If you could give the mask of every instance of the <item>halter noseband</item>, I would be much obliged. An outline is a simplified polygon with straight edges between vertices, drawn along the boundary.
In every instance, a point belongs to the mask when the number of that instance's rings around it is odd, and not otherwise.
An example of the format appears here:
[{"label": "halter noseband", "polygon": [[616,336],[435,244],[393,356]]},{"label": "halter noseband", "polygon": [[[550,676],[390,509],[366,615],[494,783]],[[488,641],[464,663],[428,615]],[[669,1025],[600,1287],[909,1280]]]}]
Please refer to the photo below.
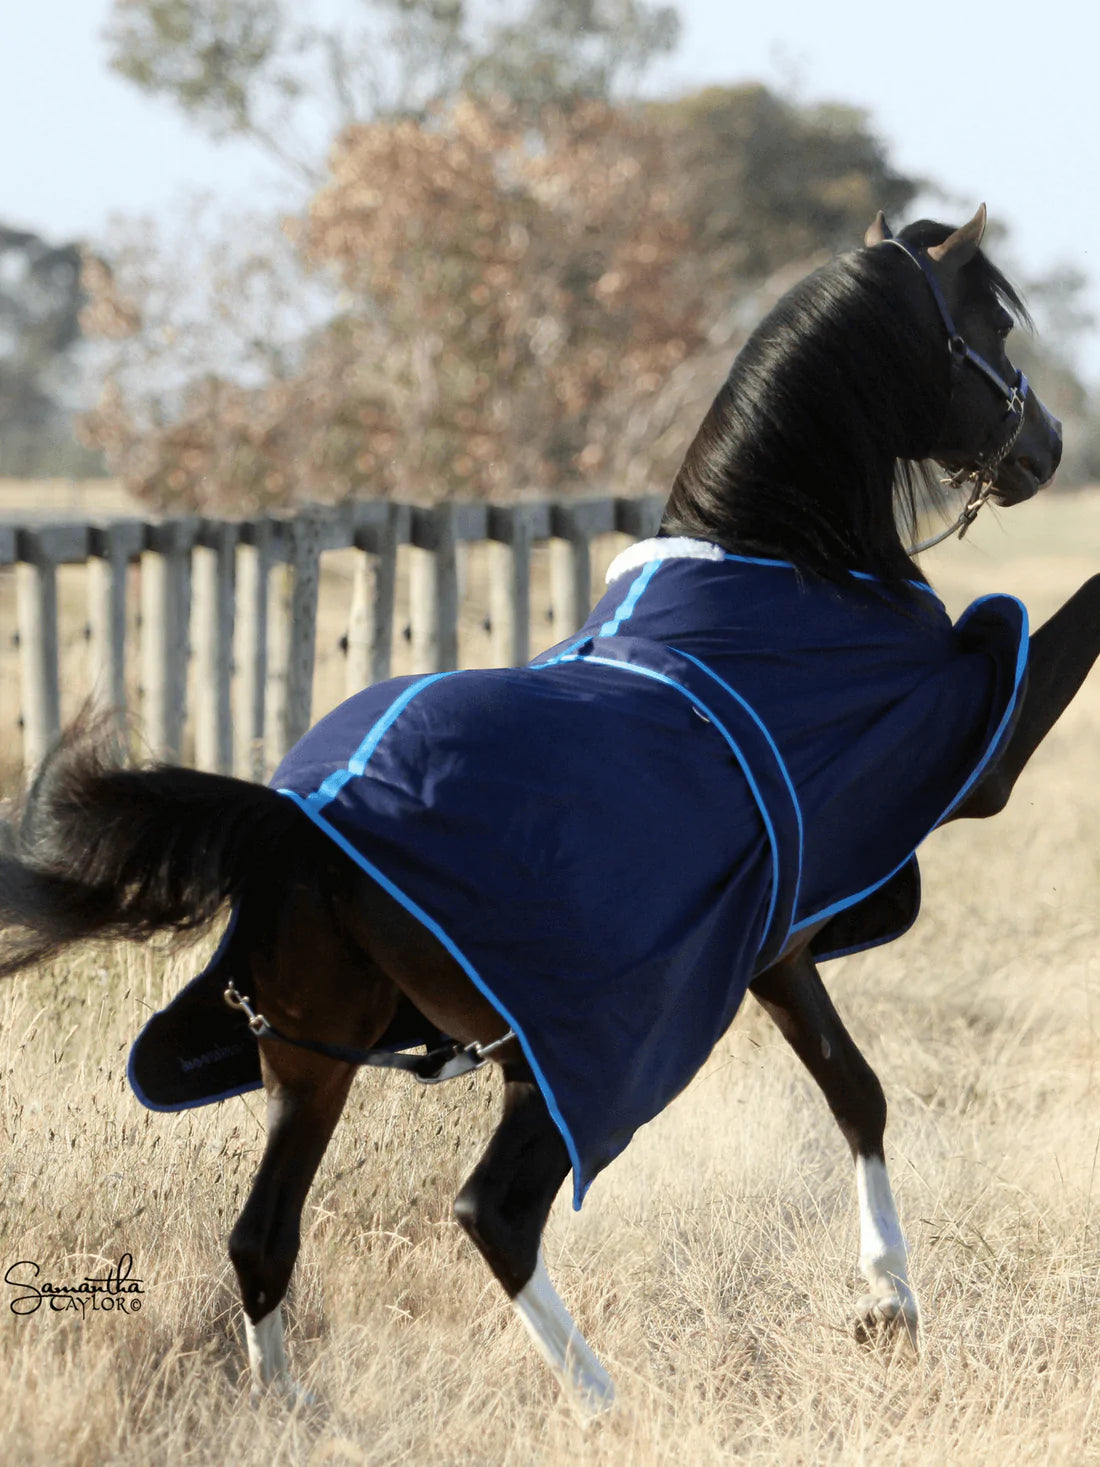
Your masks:
[{"label": "halter noseband", "polygon": [[[994,442],[980,452],[971,465],[958,470],[943,482],[957,488],[969,480],[974,480],[975,490],[955,522],[943,532],[908,549],[910,556],[930,548],[958,531],[961,540],[992,492],[996,470],[1014,447],[1022,431],[1029,388],[1028,380],[1022,371],[1017,370],[1013,382],[1009,383],[978,353],[968,344],[957,329],[938,280],[925,255],[898,238],[891,237],[881,242],[897,247],[919,268],[930,289],[946,331],[951,367],[951,394],[963,368],[968,364],[981,372],[1005,401],[1005,416],[991,434]],[[1007,423],[1009,432],[1001,443],[996,442]]]}]

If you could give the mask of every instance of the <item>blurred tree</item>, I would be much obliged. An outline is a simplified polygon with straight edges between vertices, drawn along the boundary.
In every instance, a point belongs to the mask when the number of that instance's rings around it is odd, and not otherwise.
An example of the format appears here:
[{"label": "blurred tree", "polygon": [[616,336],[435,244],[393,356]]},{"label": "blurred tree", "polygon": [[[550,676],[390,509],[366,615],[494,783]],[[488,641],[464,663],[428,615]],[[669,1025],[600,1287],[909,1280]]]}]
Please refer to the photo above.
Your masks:
[{"label": "blurred tree", "polygon": [[326,149],[343,126],[378,117],[427,117],[462,94],[502,97],[537,114],[545,104],[613,98],[624,83],[634,84],[654,59],[674,47],[680,27],[674,7],[637,0],[530,0],[514,21],[503,21],[464,0],[372,0],[317,22],[311,0],[116,0],[106,31],[111,67],[145,91],[171,100],[214,136],[247,135],[298,176],[320,183]]},{"label": "blurred tree", "polygon": [[652,112],[676,134],[677,167],[689,182],[685,192],[685,209],[695,247],[710,258],[714,268],[737,278],[761,278],[795,260],[852,247],[880,207],[891,217],[901,217],[920,184],[894,171],[862,110],[834,104],[804,106],[755,83],[734,87],[711,87],[671,102],[653,104]]},{"label": "blurred tree", "polygon": [[[675,104],[633,104],[582,98],[579,75],[606,91],[609,71],[576,66],[564,105],[534,108],[502,91],[434,106],[426,117],[392,115],[344,127],[332,149],[327,180],[289,230],[301,266],[336,285],[329,312],[271,356],[266,376],[249,346],[264,327],[240,334],[241,352],[221,349],[182,381],[155,361],[158,342],[169,359],[205,333],[172,325],[164,305],[172,291],[142,285],[134,260],[117,262],[127,297],[157,303],[139,310],[145,326],[117,358],[102,403],[86,422],[87,434],[138,492],[176,503],[254,507],[287,498],[339,498],[363,492],[437,498],[591,486],[652,489],[668,482],[737,345],[777,292],[821,253],[858,240],[879,201],[900,210],[916,186],[890,170],[860,114],[840,109],[803,109],[758,87],[708,92]],[[241,284],[224,257],[215,268],[227,287],[195,317],[222,325],[240,311]],[[810,181],[799,190],[800,158],[811,158]],[[176,276],[193,280],[207,272],[180,265]],[[775,188],[758,158],[773,159]],[[96,303],[110,294],[89,280]]]},{"label": "blurred tree", "polygon": [[52,245],[34,233],[0,224],[0,473],[27,476],[43,473],[101,473],[102,461],[73,440],[70,406],[64,399],[74,374],[74,356],[81,334],[78,319],[82,300],[79,247],[74,244]]},{"label": "blurred tree", "polygon": [[1010,343],[1013,358],[1035,384],[1044,401],[1063,423],[1065,448],[1056,483],[1063,487],[1100,482],[1100,405],[1079,374],[1078,356],[1085,338],[1095,331],[1096,317],[1086,302],[1087,279],[1078,268],[1066,266],[1024,283],[1024,293],[1036,320],[1037,334],[1016,333]]},{"label": "blurred tree", "polygon": [[[145,89],[175,101],[211,132],[249,134],[309,187],[302,209],[279,232],[259,220],[211,234],[196,225],[176,249],[133,234],[87,270],[86,329],[106,339],[104,392],[84,431],[134,489],[161,504],[238,512],[297,500],[385,494],[431,499],[579,488],[664,488],[743,337],[788,285],[827,254],[857,244],[877,207],[903,218],[919,184],[896,171],[858,109],[802,105],[757,85],[711,89],[671,102],[631,103],[624,94],[676,37],[674,12],[639,0],[528,0],[519,21],[476,20],[462,0],[371,0],[356,27],[313,26],[284,0],[117,0],[111,33],[114,66]],[[1055,364],[1069,393],[1075,382],[1068,358]],[[1074,310],[1072,283],[1062,282],[1060,300]]]},{"label": "blurred tree", "polygon": [[[333,276],[341,292],[328,316],[264,362],[242,349],[232,365],[208,340],[231,316],[239,322],[250,268],[270,284],[269,266],[244,251],[238,264],[221,252],[221,307],[206,306],[211,331],[191,330],[180,295],[197,272],[179,263],[176,289],[150,291],[140,278],[148,252],[119,253],[109,273],[101,263],[86,277],[92,299],[86,320],[131,328],[107,374],[108,388],[84,429],[139,492],[176,503],[254,507],[289,497],[336,499],[364,490],[430,498],[536,489],[600,475],[616,430],[603,405],[616,393],[634,409],[658,391],[668,370],[699,346],[702,314],[686,229],[668,185],[667,139],[627,112],[594,102],[542,115],[537,148],[526,115],[500,98],[493,107],[466,99],[426,126],[407,119],[347,128],[333,152],[330,180],[291,232],[304,262]],[[182,375],[165,366],[183,352],[192,368]]]}]

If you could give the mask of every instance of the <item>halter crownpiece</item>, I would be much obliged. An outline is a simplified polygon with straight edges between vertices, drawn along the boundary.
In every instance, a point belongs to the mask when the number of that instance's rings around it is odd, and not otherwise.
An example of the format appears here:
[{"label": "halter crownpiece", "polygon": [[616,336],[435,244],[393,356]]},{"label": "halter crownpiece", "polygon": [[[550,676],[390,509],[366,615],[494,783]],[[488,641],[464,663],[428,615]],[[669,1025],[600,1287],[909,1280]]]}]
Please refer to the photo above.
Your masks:
[{"label": "halter crownpiece", "polygon": [[949,475],[942,481],[955,489],[973,479],[974,491],[954,522],[944,531],[907,549],[910,555],[921,553],[957,533],[962,539],[992,492],[997,469],[1014,447],[1023,429],[1029,389],[1027,377],[1018,369],[1011,384],[967,343],[955,324],[942,289],[925,253],[890,234],[881,214],[878,222],[884,234],[879,243],[897,247],[917,266],[929,286],[947,335],[947,344],[951,365],[952,390],[963,368],[968,365],[980,372],[1004,399],[1006,412],[994,433],[999,437],[1001,429],[1008,424],[1007,437],[980,452],[973,464]]}]

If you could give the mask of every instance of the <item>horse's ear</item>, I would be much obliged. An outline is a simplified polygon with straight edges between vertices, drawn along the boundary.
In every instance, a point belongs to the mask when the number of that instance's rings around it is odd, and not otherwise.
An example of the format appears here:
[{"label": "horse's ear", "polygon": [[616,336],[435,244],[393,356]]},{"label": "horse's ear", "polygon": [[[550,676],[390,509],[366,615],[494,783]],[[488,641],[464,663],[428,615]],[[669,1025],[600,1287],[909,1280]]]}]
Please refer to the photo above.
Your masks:
[{"label": "horse's ear", "polygon": [[950,262],[956,268],[963,266],[973,259],[979,248],[985,231],[987,219],[986,205],[982,203],[971,220],[951,234],[942,244],[930,247],[927,251],[929,258],[938,263]]},{"label": "horse's ear", "polygon": [[864,246],[871,247],[892,239],[893,235],[886,221],[883,211],[880,210],[866,232],[864,238]]}]

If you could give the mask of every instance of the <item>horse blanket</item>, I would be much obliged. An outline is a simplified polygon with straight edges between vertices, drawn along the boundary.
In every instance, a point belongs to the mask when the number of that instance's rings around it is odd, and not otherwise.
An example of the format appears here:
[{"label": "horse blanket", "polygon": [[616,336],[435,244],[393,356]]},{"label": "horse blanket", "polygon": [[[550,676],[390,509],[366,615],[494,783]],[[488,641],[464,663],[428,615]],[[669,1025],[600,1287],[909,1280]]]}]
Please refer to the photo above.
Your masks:
[{"label": "horse blanket", "polygon": [[[1010,734],[1026,670],[1027,612],[1013,597],[981,598],[953,626],[940,600],[921,582],[894,589],[855,573],[841,585],[805,578],[787,563],[732,555],[699,542],[656,539],[633,547],[611,567],[608,591],[579,633],[525,667],[398,678],[363,690],[319,722],[287,755],[271,783],[442,942],[516,1033],[571,1156],[577,1207],[594,1176],[690,1081],[734,1016],[749,984],[803,930],[821,959],[887,941],[906,929],[920,906],[914,849],[965,797]],[[145,1102],[169,1109],[237,1093],[259,1080],[251,1037],[228,1008],[213,1022],[225,945],[208,970],[138,1037],[130,1077]],[[439,1037],[407,1010],[386,1042],[398,1047]],[[174,1045],[190,1079],[164,1079],[165,1051]]]}]

